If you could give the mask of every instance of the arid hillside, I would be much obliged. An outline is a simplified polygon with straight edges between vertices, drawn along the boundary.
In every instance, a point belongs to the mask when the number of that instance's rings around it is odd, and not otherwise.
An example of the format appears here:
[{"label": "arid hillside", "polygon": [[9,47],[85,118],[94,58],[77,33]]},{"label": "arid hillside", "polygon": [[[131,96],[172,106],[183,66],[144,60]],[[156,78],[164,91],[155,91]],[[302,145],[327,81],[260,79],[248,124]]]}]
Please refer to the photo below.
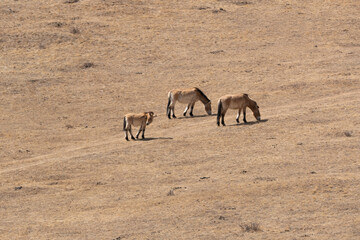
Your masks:
[{"label": "arid hillside", "polygon": [[[0,239],[263,239],[296,240],[360,239],[360,2],[356,0],[196,0],[143,1],[135,0],[1,0],[0,5]],[[235,122],[237,110],[228,110],[225,119],[227,127],[216,126],[217,101],[222,95],[248,93],[260,106],[262,121],[258,124],[248,108],[247,113],[248,124]],[[213,116],[207,115],[201,102],[196,103],[193,118],[181,116],[186,105],[178,103],[175,108],[177,118],[169,120],[165,114],[169,89],[198,87],[211,99]],[[124,141],[123,118],[125,113],[152,111],[158,115],[152,124],[146,127],[146,140]]]}]

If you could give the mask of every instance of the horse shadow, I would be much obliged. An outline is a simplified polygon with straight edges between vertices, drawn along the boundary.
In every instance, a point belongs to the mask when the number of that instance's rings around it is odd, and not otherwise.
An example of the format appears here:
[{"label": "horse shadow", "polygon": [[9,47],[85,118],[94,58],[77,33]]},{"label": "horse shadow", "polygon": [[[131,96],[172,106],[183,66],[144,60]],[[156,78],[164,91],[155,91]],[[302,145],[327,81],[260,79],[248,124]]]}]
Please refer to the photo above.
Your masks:
[{"label": "horse shadow", "polygon": [[171,137],[147,137],[149,138],[141,139],[136,140],[139,141],[146,141],[161,140],[173,140],[173,138]]},{"label": "horse shadow", "polygon": [[240,123],[232,124],[226,126],[235,126],[246,125],[244,126],[248,125],[252,125],[264,122],[266,122],[269,120],[267,119],[263,119],[258,122],[259,121],[252,121],[245,123],[244,122]]},{"label": "horse shadow", "polygon": [[189,116],[185,116],[177,117],[177,119],[188,119],[199,118],[208,117],[215,116],[218,114],[214,114],[208,115],[209,114],[205,114],[203,115],[194,115],[193,117]]}]

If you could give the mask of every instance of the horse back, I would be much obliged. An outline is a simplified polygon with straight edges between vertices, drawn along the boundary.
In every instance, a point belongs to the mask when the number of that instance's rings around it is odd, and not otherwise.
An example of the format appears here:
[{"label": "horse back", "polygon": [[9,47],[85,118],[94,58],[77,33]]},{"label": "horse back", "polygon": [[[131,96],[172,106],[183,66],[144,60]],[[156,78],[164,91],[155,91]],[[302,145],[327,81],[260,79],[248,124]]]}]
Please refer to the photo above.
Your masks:
[{"label": "horse back", "polygon": [[226,95],[221,97],[220,100],[221,100],[224,107],[224,108],[237,109],[243,108],[246,104],[246,100],[243,94],[238,94],[240,95]]},{"label": "horse back", "polygon": [[189,88],[187,89],[175,89],[171,91],[171,95],[172,94],[175,101],[178,101],[182,103],[187,103],[198,100],[199,98],[198,93],[195,88]]},{"label": "horse back", "polygon": [[139,126],[142,125],[145,121],[146,123],[147,117],[146,113],[129,113],[125,115],[125,117],[129,125],[130,124],[135,126]]}]

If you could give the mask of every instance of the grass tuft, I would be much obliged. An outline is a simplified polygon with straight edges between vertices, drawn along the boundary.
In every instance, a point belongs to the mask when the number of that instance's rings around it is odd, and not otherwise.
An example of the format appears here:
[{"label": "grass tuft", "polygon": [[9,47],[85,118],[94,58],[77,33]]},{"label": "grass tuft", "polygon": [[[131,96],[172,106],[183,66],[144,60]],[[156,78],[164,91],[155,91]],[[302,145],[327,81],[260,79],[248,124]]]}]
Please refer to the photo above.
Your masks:
[{"label": "grass tuft", "polygon": [[239,226],[243,229],[244,232],[257,232],[261,231],[260,226],[258,223],[246,223]]}]

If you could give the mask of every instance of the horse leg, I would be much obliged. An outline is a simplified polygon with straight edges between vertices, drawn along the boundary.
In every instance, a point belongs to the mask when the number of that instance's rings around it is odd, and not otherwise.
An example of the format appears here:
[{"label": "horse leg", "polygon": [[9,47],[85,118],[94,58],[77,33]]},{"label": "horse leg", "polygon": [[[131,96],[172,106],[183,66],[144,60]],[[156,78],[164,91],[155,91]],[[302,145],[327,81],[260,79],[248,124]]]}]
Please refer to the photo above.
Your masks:
[{"label": "horse leg", "polygon": [[193,116],[193,111],[195,103],[195,102],[191,104],[190,115],[192,118]]},{"label": "horse leg", "polygon": [[221,123],[223,126],[226,126],[224,120],[224,118],[225,114],[222,114]]},{"label": "horse leg", "polygon": [[129,130],[125,129],[125,138],[128,142],[129,141],[128,136],[128,131]]},{"label": "horse leg", "polygon": [[142,131],[142,139],[146,138],[145,137],[144,133],[145,135],[145,125]]},{"label": "horse leg", "polygon": [[169,106],[167,110],[167,114],[169,119],[171,119],[171,107]]},{"label": "horse leg", "polygon": [[137,134],[136,133],[136,138],[137,140],[140,133],[142,130],[142,126],[140,126],[140,128]]},{"label": "horse leg", "polygon": [[223,109],[223,111],[221,115],[221,123],[224,127],[225,126],[225,122],[224,121],[225,115],[228,109]]},{"label": "horse leg", "polygon": [[222,114],[221,115],[221,124],[224,126],[226,126],[224,120],[225,115],[227,110],[224,110]]},{"label": "horse leg", "polygon": [[239,123],[239,118],[241,113],[241,109],[239,109],[236,119],[236,122]]},{"label": "horse leg", "polygon": [[246,116],[246,107],[244,107],[243,110],[243,119],[244,123],[247,123]]},{"label": "horse leg", "polygon": [[130,125],[129,132],[131,136],[131,139],[135,140],[135,139],[133,135],[131,130],[131,126]]},{"label": "horse leg", "polygon": [[175,104],[175,100],[169,100],[168,110],[167,115],[168,113],[168,118],[171,119],[171,111],[173,112],[172,116],[174,117],[172,118],[176,118],[175,114],[174,113]]},{"label": "horse leg", "polygon": [[175,106],[173,106],[171,107],[172,111],[172,117],[175,118],[176,118],[174,108],[175,110]]},{"label": "horse leg", "polygon": [[191,104],[187,105],[184,111],[183,116],[186,116],[186,114],[190,106],[190,105]]}]

